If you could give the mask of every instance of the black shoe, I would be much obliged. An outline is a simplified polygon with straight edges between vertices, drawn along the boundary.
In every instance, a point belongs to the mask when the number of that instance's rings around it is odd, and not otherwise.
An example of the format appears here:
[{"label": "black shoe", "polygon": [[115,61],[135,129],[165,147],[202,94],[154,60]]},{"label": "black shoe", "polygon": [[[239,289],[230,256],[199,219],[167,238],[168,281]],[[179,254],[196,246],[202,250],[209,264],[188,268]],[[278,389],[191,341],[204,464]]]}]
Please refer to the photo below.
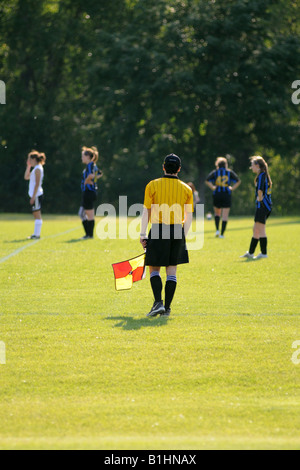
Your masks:
[{"label": "black shoe", "polygon": [[40,236],[32,235],[27,238],[28,239],[40,239]]},{"label": "black shoe", "polygon": [[166,311],[160,314],[161,317],[166,317],[170,316],[171,312],[171,308],[168,308],[164,310]]},{"label": "black shoe", "polygon": [[161,301],[155,301],[153,305],[150,312],[147,315],[147,317],[154,317],[165,312],[165,307],[164,309],[163,302]]},{"label": "black shoe", "polygon": [[92,239],[93,239],[93,236],[86,235],[82,237],[81,240]]}]

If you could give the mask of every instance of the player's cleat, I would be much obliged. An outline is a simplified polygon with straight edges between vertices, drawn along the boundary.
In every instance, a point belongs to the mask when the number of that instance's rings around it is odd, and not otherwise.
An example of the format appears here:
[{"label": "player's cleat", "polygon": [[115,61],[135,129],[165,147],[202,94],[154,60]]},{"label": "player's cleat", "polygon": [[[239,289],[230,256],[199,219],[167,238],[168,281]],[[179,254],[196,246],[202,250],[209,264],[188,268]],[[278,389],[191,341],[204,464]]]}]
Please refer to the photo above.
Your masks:
[{"label": "player's cleat", "polygon": [[40,236],[32,235],[27,238],[28,239],[40,239]]},{"label": "player's cleat", "polygon": [[245,258],[252,259],[254,258],[254,254],[250,254],[248,251],[243,255],[239,257],[241,258]]},{"label": "player's cleat", "polygon": [[269,255],[260,253],[255,257],[254,258],[255,260],[264,258],[268,258],[268,256]]},{"label": "player's cleat", "polygon": [[171,308],[168,308],[164,310],[166,311],[160,314],[161,317],[166,317],[170,316],[171,312]]},{"label": "player's cleat", "polygon": [[220,236],[219,234],[219,238],[223,238],[221,239],[225,238],[225,236],[221,234]]},{"label": "player's cleat", "polygon": [[218,229],[215,234],[215,237],[219,237],[220,233],[220,232]]},{"label": "player's cleat", "polygon": [[86,235],[82,237],[81,240],[93,239],[93,237],[88,235]]},{"label": "player's cleat", "polygon": [[155,301],[150,311],[146,316],[149,317],[154,317],[165,312],[165,307],[164,309],[163,302],[161,301]]}]

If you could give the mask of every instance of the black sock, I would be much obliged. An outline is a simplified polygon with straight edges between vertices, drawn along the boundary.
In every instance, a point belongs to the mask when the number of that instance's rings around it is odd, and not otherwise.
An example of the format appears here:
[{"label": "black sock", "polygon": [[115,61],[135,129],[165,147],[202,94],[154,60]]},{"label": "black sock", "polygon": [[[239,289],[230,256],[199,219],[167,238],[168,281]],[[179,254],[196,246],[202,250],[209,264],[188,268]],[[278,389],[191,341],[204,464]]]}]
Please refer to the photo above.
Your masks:
[{"label": "black sock", "polygon": [[257,239],[253,237],[252,237],[249,250],[249,254],[254,254],[254,252],[258,243],[259,239]]},{"label": "black sock", "polygon": [[150,274],[150,281],[154,297],[156,303],[157,302],[162,300],[161,294],[162,290],[162,281],[160,275],[156,275],[152,276]]},{"label": "black sock", "polygon": [[176,278],[175,276],[171,276],[175,279],[173,280],[168,279],[169,276],[168,275],[167,280],[165,286],[165,308],[166,310],[171,307],[170,306],[174,296],[177,284]]},{"label": "black sock", "polygon": [[93,219],[94,220],[89,220],[88,223],[87,228],[88,226],[88,231],[87,235],[91,237],[93,237],[94,226],[95,224],[95,220]]},{"label": "black sock", "polygon": [[220,230],[219,229],[220,216],[215,216],[215,222],[216,230]]},{"label": "black sock", "polygon": [[223,235],[226,229],[227,221],[222,221],[222,224],[221,235]]},{"label": "black sock", "polygon": [[261,253],[265,255],[267,254],[267,237],[263,237],[261,238],[260,239],[260,243]]},{"label": "black sock", "polygon": [[84,228],[86,236],[87,234],[88,236],[88,220],[86,219],[82,221],[82,224]]}]

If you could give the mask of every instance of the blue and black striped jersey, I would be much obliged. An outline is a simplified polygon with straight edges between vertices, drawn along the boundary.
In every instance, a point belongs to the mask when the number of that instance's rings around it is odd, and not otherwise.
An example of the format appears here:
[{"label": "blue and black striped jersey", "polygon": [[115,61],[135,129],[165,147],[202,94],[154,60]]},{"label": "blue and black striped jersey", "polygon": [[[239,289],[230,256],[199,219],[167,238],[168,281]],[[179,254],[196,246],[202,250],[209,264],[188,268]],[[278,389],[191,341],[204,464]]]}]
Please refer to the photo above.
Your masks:
[{"label": "blue and black striped jersey", "polygon": [[233,185],[239,181],[240,180],[236,173],[234,171],[225,169],[226,168],[219,168],[219,169],[212,171],[208,176],[206,180],[207,181],[211,182],[216,188],[213,192],[213,194],[220,193],[224,193],[231,194],[231,191],[229,187]]},{"label": "blue and black striped jersey", "polygon": [[[96,192],[98,188],[97,185],[97,175],[101,175],[102,173],[95,163],[91,161],[86,167],[87,168],[83,171],[81,183],[81,190],[83,191],[87,190]],[[95,176],[95,180],[94,178],[93,184],[84,184],[84,183],[86,179],[90,174],[94,174]]]},{"label": "blue and black striped jersey", "polygon": [[265,206],[268,210],[272,209],[271,191],[271,187],[269,184],[268,178],[265,172],[261,172],[258,176],[256,180],[256,189],[255,193],[256,199],[256,204],[259,209],[261,206],[261,202],[257,201],[258,191],[261,190],[263,194],[263,198],[262,201]]}]

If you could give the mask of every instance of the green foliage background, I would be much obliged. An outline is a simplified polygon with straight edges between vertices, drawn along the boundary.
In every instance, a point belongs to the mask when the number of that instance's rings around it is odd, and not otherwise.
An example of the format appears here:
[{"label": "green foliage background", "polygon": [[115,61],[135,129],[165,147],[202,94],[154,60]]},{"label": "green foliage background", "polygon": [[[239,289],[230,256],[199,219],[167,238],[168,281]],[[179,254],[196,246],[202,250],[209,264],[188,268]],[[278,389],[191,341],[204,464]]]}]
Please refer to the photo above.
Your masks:
[{"label": "green foliage background", "polygon": [[44,212],[77,212],[80,201],[81,146],[97,145],[100,150],[100,163],[104,176],[100,183],[99,202],[109,202],[118,206],[118,195],[127,195],[129,204],[142,201],[145,183],[160,175],[162,160],[166,154],[173,152],[181,156],[183,163],[181,179],[195,183],[207,210],[211,210],[211,195],[205,188],[204,181],[217,156],[227,155],[231,166],[244,181],[235,195],[232,214],[248,214],[253,211],[253,176],[248,169],[250,156],[259,153],[268,160],[274,185],[273,196],[275,214],[291,214],[299,212],[300,201],[299,152],[299,107],[292,103],[292,83],[300,77],[299,1],[267,0],[112,0],[8,0],[0,3],[0,79],[6,83],[6,105],[0,105],[0,211],[26,212],[28,208],[27,185],[23,178],[27,153],[34,148],[46,152],[47,162],[44,188],[46,194]]}]

